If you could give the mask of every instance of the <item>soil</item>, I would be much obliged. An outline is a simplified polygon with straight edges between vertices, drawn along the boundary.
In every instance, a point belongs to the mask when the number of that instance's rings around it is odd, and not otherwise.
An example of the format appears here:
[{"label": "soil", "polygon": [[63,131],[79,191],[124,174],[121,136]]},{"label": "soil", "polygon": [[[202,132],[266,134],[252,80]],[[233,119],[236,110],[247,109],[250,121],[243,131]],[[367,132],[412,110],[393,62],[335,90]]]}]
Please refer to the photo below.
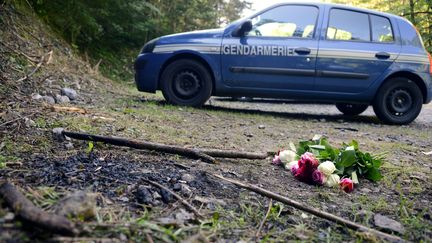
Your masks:
[{"label": "soil", "polygon": [[[431,203],[432,197],[432,156],[423,153],[432,151],[432,104],[425,105],[419,117],[412,124],[404,126],[389,126],[379,123],[371,108],[360,116],[348,117],[341,115],[333,105],[257,99],[242,101],[213,97],[204,107],[199,109],[166,105],[160,94],[138,93],[131,83],[116,83],[103,77],[92,69],[89,63],[68,52],[67,44],[58,41],[34,16],[22,17],[10,9],[2,9],[3,21],[8,23],[0,33],[3,50],[6,45],[29,55],[39,56],[54,49],[54,62],[45,64],[34,76],[19,83],[13,83],[35,67],[29,64],[23,65],[16,60],[23,56],[10,51],[1,52],[2,84],[0,119],[0,162],[16,162],[0,168],[0,181],[7,180],[19,186],[33,202],[49,211],[62,196],[76,189],[99,193],[96,218],[88,220],[73,218],[85,229],[80,237],[118,241],[149,241],[149,237],[157,241],[175,242],[187,239],[246,241],[262,240],[277,241],[335,241],[374,240],[369,235],[356,232],[275,202],[258,239],[256,232],[267,210],[269,199],[231,185],[212,177],[208,173],[218,174],[257,185],[311,206],[374,228],[373,215],[380,214],[400,222],[405,227],[405,232],[391,232],[409,241],[430,241],[432,237]],[[51,130],[56,127],[62,127],[68,130],[125,137],[188,147],[211,148],[257,152],[277,151],[288,147],[289,143],[311,139],[316,133],[326,136],[332,145],[339,146],[354,139],[358,141],[362,150],[375,154],[388,152],[382,168],[384,179],[376,184],[363,179],[350,195],[336,188],[319,187],[299,182],[286,170],[271,164],[271,160],[247,160],[219,159],[219,164],[209,164],[179,156],[137,150],[73,140],[60,142],[52,138]],[[0,241],[45,241],[57,237],[40,229],[35,229],[16,217],[10,218],[10,210],[4,204],[0,209]],[[75,87],[78,91],[78,99],[64,106],[84,108],[88,113],[54,112],[51,106],[31,98],[33,93],[47,94],[59,92],[58,86]],[[173,190],[191,203],[205,215],[206,220],[199,222],[176,200],[168,193],[145,183],[143,179],[153,180]],[[39,40],[27,40],[32,34]],[[19,65],[23,72],[14,71]],[[27,41],[21,44],[20,35]],[[39,42],[51,44],[42,46]]]}]

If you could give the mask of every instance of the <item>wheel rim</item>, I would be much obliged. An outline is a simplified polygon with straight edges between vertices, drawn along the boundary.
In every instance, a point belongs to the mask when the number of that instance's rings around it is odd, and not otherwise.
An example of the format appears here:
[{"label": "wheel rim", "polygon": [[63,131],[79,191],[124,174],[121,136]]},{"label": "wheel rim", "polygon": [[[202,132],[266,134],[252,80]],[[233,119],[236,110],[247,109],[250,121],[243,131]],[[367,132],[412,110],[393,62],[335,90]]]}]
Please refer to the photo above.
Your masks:
[{"label": "wheel rim", "polygon": [[199,92],[201,85],[200,79],[198,74],[192,71],[187,70],[189,71],[182,71],[175,75],[173,85],[174,91],[179,97],[184,98],[189,98],[193,97]]},{"label": "wheel rim", "polygon": [[393,116],[402,116],[410,111],[412,106],[413,106],[413,98],[411,94],[408,90],[402,89],[396,89],[392,91],[388,97],[387,102],[387,106],[391,112]]}]

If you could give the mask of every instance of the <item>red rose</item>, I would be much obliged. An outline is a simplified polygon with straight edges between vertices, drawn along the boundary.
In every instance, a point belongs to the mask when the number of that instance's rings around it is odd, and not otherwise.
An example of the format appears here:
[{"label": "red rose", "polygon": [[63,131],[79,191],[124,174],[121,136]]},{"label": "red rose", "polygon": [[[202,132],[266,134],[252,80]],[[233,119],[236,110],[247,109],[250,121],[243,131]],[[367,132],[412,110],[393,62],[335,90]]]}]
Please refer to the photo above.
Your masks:
[{"label": "red rose", "polygon": [[319,163],[312,153],[307,152],[301,156],[301,158],[298,162],[299,167],[296,172],[294,176],[299,180],[308,183],[313,184],[313,180],[312,176],[313,172],[317,169]]},{"label": "red rose", "polygon": [[341,180],[339,184],[341,189],[348,193],[352,192],[354,189],[354,184],[352,180],[348,178],[345,178]]}]

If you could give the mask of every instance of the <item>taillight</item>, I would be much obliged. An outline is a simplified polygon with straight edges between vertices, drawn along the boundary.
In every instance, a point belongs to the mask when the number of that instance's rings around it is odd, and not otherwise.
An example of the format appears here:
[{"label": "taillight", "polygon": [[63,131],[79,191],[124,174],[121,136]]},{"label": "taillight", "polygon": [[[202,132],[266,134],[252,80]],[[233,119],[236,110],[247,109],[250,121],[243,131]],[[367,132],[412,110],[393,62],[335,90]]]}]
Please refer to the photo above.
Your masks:
[{"label": "taillight", "polygon": [[430,66],[429,67],[429,72],[432,76],[432,57],[430,53],[428,51],[429,63]]}]

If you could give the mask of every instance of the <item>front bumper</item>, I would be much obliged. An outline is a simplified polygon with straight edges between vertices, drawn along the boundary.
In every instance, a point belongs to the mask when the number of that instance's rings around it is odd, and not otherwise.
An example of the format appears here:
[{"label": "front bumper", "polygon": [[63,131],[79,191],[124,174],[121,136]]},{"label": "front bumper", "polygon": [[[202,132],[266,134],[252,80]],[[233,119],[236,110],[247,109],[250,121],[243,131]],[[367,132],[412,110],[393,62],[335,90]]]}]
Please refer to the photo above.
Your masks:
[{"label": "front bumper", "polygon": [[163,64],[166,59],[163,55],[156,54],[150,53],[145,53],[139,55],[136,60],[134,65],[135,73],[135,82],[138,90],[144,92],[155,93],[158,88],[159,77],[162,70]]}]

